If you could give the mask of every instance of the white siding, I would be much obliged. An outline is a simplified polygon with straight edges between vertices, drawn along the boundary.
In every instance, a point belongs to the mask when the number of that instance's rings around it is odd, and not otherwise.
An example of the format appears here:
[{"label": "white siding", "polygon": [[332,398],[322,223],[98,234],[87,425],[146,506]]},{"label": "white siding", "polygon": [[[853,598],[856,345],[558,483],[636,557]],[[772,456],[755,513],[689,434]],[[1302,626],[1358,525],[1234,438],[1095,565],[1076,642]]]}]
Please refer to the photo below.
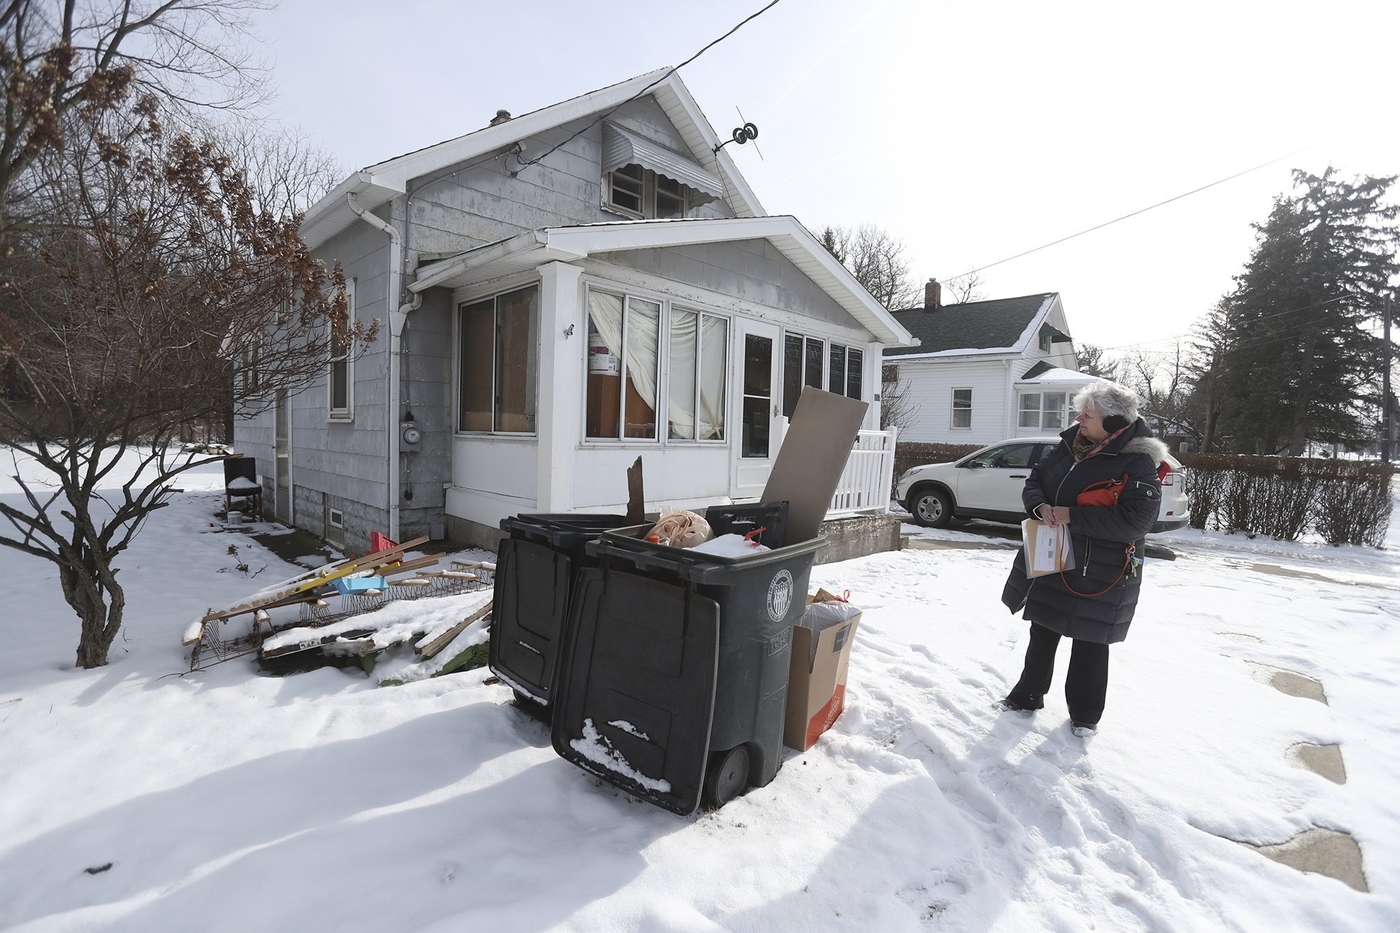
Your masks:
[{"label": "white siding", "polygon": [[[900,441],[907,442],[966,444],[987,444],[1009,437],[1007,408],[1010,380],[1006,360],[900,362],[898,357],[885,361],[899,366],[899,380],[901,387],[906,384],[913,411],[908,424],[900,427]],[[972,425],[966,429],[953,429],[952,424],[953,389],[972,389]]]}]

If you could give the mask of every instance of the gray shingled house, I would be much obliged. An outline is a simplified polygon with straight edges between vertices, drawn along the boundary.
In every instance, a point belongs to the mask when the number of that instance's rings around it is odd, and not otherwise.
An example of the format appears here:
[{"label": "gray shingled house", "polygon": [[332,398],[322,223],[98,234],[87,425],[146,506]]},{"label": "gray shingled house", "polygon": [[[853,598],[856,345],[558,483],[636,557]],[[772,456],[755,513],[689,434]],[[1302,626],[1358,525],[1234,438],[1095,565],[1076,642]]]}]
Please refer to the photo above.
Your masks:
[{"label": "gray shingled house", "polygon": [[918,340],[915,346],[887,347],[884,352],[885,382],[893,377],[908,400],[909,415],[899,434],[899,441],[981,445],[1012,437],[1057,433],[1069,424],[1069,402],[1077,388],[1095,380],[1076,371],[1077,361],[1059,294],[1051,293],[942,306],[938,282],[926,285],[925,307],[894,311],[894,318]]},{"label": "gray shingled house", "polygon": [[493,547],[501,518],[526,511],[620,510],[627,500],[626,467],[642,456],[648,506],[701,507],[760,495],[799,392],[809,385],[872,402],[865,427],[878,428],[879,359],[885,346],[909,344],[911,336],[792,216],[768,216],[677,75],[663,69],[514,118],[503,111],[480,130],[354,172],[308,211],[302,231],[318,257],[345,269],[355,318],[381,321],[381,337],[361,357],[329,359],[320,383],[235,426],[235,447],[256,458],[269,512],[351,551],[364,549],[373,530],[401,540],[421,534]]}]

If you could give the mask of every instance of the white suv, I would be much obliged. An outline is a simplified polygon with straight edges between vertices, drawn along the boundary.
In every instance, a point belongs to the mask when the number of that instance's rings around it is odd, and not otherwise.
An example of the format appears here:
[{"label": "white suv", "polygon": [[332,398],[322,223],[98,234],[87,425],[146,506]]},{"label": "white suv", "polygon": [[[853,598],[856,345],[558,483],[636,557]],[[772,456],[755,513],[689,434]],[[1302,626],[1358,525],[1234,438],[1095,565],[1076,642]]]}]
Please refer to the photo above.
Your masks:
[{"label": "white suv", "polygon": [[[911,468],[900,476],[896,486],[896,497],[919,524],[936,528],[944,527],[950,520],[974,518],[1018,524],[1027,517],[1022,501],[1022,490],[1031,468],[1042,456],[1062,442],[1058,436],[1010,438],[985,447],[954,462],[922,465]],[[1174,531],[1187,525],[1189,501],[1180,462],[1168,455],[1166,462],[1167,472],[1162,475],[1162,496],[1158,519],[1151,532]]]}]

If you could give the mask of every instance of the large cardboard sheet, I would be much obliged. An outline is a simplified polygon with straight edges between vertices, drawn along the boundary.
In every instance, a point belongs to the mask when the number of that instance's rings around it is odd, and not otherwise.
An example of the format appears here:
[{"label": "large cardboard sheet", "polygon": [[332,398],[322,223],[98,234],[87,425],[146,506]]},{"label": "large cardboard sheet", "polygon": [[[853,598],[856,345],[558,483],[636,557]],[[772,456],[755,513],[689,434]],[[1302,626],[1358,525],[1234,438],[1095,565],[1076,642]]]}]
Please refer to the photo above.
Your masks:
[{"label": "large cardboard sheet", "polygon": [[869,404],[808,387],[803,390],[764,490],[762,502],[789,501],[786,543],[794,544],[809,540],[817,535],[853,448]]}]

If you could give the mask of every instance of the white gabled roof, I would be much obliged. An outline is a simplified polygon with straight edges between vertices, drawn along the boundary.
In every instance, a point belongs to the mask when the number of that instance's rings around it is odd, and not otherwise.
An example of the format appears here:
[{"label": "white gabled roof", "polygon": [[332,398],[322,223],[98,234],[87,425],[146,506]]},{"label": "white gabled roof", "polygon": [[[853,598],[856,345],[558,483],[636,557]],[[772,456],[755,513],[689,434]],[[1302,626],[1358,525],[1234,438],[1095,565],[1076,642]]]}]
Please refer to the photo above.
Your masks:
[{"label": "white gabled roof", "polygon": [[1077,371],[1056,367],[1052,367],[1033,377],[1018,379],[1014,381],[1019,384],[1049,384],[1056,383],[1068,385],[1086,384],[1101,381],[1099,377],[1088,375]]},{"label": "white gabled roof", "polygon": [[914,338],[832,255],[803,225],[790,215],[764,217],[635,221],[541,228],[474,249],[422,268],[408,289],[415,294],[432,287],[459,287],[498,276],[530,269],[549,261],[576,261],[596,253],[763,239],[770,243],[883,344],[909,346]]},{"label": "white gabled roof", "polygon": [[355,223],[356,217],[347,204],[346,194],[355,193],[360,206],[369,211],[406,192],[409,181],[509,146],[519,141],[573,121],[603,113],[644,94],[653,96],[684,141],[699,166],[723,181],[731,208],[738,217],[762,217],[765,211],[725,150],[714,151],[721,142],[679,77],[672,69],[660,69],[371,166],[349,176],[307,211],[301,227],[302,237],[314,248]]}]

